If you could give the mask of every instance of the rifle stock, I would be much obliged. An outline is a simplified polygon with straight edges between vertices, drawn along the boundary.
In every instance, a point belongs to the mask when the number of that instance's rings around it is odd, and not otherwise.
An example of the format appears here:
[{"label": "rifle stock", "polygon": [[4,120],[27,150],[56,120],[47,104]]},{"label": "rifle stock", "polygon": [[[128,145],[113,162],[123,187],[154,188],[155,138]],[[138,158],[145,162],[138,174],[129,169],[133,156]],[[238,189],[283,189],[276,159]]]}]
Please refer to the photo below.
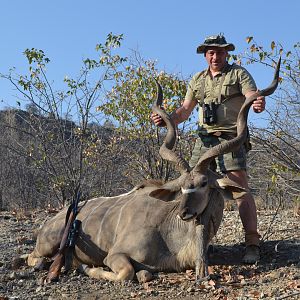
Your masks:
[{"label": "rifle stock", "polygon": [[58,251],[58,252],[54,258],[54,260],[51,265],[48,272],[46,279],[46,282],[50,282],[58,280],[63,264],[64,264],[65,252],[68,240],[68,236],[70,231],[70,229],[76,217],[76,215],[73,210],[70,213],[67,223],[65,227]]}]

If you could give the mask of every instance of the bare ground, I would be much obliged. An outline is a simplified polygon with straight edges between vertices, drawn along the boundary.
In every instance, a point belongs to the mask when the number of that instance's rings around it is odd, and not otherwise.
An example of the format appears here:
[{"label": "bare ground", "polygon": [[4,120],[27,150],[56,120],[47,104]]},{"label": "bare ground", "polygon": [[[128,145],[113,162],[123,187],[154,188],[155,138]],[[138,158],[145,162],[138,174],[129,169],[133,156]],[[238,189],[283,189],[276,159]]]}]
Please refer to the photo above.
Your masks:
[{"label": "bare ground", "polygon": [[60,282],[42,285],[42,278],[46,275],[46,271],[36,271],[26,266],[20,266],[14,258],[20,255],[30,252],[34,246],[34,232],[44,220],[53,216],[48,212],[34,212],[26,214],[22,213],[0,212],[0,300],[9,299],[165,299],[300,299],[300,238],[299,223],[300,217],[292,212],[282,210],[278,212],[264,210],[259,212],[259,228],[264,240],[261,249],[261,261],[255,265],[247,266],[240,264],[244,248],[242,227],[237,212],[233,211],[225,211],[223,222],[215,240],[213,250],[210,255],[210,264],[216,277],[212,280],[195,283],[193,270],[189,270],[184,273],[157,274],[152,282],[141,284],[136,282],[116,283],[91,279],[75,271],[60,275]]}]

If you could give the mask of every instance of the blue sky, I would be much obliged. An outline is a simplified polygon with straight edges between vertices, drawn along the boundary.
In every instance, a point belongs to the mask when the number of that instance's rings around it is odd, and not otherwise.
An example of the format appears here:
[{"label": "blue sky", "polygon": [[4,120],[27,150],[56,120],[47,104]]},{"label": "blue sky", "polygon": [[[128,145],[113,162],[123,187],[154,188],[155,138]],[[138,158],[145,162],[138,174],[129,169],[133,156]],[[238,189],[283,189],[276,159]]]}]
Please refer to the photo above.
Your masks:
[{"label": "blue sky", "polygon": [[[47,1],[27,0],[1,1],[0,20],[0,52],[1,56],[0,73],[7,73],[10,67],[15,67],[21,72],[25,70],[25,60],[22,52],[27,48],[36,48],[44,50],[51,61],[49,69],[49,74],[54,82],[61,82],[65,75],[76,75],[80,68],[82,59],[93,55],[96,44],[105,40],[106,35],[110,32],[117,34],[124,33],[123,51],[130,49],[138,50],[145,59],[157,59],[161,68],[169,72],[181,72],[185,77],[206,67],[203,56],[196,55],[196,48],[204,39],[208,35],[223,32],[229,42],[233,42],[236,46],[236,53],[246,48],[245,38],[250,35],[255,37],[256,41],[268,47],[272,40],[280,42],[287,48],[291,48],[294,43],[300,40],[300,30],[299,21],[300,1],[296,0],[281,1],[261,0],[244,1],[240,0],[191,1],[161,0],[157,1],[133,0],[106,1],[96,0],[55,0]],[[272,70],[252,65],[249,70],[256,80],[258,87],[264,88],[273,77]],[[13,89],[0,79],[0,107],[14,105],[16,101]]]}]

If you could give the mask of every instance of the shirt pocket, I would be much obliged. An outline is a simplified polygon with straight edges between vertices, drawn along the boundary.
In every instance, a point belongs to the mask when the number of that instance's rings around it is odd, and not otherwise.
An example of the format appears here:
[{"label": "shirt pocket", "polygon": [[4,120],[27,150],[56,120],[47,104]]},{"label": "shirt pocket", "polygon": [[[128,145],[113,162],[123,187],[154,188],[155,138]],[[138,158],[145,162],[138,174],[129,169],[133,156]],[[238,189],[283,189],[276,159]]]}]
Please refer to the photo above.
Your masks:
[{"label": "shirt pocket", "polygon": [[233,78],[225,78],[222,88],[221,92],[223,97],[223,98],[227,98],[227,97],[240,92],[239,90],[239,86],[237,82],[238,81]]},{"label": "shirt pocket", "polygon": [[194,97],[198,103],[202,104],[203,103],[203,99],[200,98],[203,98],[204,94],[203,89],[204,87],[202,83],[201,82],[197,82],[194,87],[193,91],[194,93]]}]

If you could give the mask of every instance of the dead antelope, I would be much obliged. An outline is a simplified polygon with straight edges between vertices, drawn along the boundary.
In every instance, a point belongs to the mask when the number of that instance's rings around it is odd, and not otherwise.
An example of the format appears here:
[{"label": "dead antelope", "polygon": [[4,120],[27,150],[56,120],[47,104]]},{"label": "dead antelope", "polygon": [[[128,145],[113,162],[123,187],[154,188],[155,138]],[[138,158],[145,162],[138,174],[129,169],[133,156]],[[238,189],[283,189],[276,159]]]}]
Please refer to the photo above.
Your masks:
[{"label": "dead antelope", "polygon": [[[73,265],[85,272],[89,276],[100,279],[117,280],[132,280],[137,272],[144,270],[143,275],[158,272],[180,271],[192,268],[196,268],[196,277],[201,278],[207,275],[207,267],[206,252],[210,241],[216,233],[221,222],[223,212],[224,198],[236,199],[242,196],[246,191],[235,183],[227,178],[213,172],[209,168],[211,161],[218,155],[233,151],[241,146],[246,139],[247,119],[249,109],[253,101],[260,95],[269,95],[275,91],[278,83],[279,63],[272,84],[267,88],[246,99],[242,107],[238,117],[236,137],[212,148],[203,155],[194,168],[190,168],[187,162],[173,150],[176,139],[176,128],[168,114],[160,108],[163,97],[161,87],[157,83],[158,89],[157,98],[152,109],[161,116],[167,125],[167,132],[164,142],[160,149],[160,155],[165,159],[174,163],[181,174],[177,179],[161,185],[141,185],[126,194],[113,197],[99,197],[80,204],[80,210],[77,218],[82,222],[73,255]],[[43,257],[53,258],[57,250],[64,230],[66,208],[46,223],[39,232],[35,248],[28,258],[28,264],[33,266],[40,262]],[[140,281],[148,281],[151,276],[146,276]]]}]

